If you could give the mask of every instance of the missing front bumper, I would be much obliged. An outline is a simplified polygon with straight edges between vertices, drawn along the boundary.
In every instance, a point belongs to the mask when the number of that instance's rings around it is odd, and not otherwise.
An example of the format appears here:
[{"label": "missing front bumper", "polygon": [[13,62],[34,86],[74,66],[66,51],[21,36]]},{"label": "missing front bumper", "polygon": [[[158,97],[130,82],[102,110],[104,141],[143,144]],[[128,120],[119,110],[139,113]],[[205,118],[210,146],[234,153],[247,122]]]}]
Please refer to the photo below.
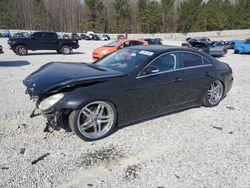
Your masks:
[{"label": "missing front bumper", "polygon": [[37,107],[36,110],[35,108],[30,116],[30,118],[32,118],[42,115],[47,119],[46,128],[45,126],[44,132],[49,132],[51,133],[55,131],[56,130],[60,131],[59,130],[61,129],[62,121],[62,113],[57,111],[43,112],[39,109]]}]

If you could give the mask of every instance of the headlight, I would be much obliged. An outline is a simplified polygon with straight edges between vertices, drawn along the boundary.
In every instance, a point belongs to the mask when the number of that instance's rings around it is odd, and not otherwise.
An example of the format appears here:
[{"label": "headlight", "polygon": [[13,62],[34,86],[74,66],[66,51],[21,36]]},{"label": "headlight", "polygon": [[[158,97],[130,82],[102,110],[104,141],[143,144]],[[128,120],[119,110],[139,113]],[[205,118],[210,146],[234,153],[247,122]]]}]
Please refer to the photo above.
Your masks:
[{"label": "headlight", "polygon": [[47,110],[51,107],[57,103],[62,99],[63,99],[64,95],[63,93],[59,93],[61,94],[56,94],[49,97],[40,102],[39,107],[39,109],[43,111]]},{"label": "headlight", "polygon": [[109,52],[107,50],[103,50],[101,53],[105,55],[106,54]]}]

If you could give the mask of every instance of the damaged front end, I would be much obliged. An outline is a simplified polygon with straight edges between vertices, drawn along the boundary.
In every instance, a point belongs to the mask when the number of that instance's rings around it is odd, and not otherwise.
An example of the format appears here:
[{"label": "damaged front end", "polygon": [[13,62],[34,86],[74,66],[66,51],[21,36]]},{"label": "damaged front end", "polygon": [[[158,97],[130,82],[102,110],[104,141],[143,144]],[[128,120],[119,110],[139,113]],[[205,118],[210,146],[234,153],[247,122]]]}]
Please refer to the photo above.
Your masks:
[{"label": "damaged front end", "polygon": [[27,89],[25,93],[30,95],[30,99],[36,102],[36,106],[34,110],[32,112],[30,116],[30,118],[33,118],[42,115],[47,119],[46,128],[45,126],[44,132],[51,132],[51,133],[58,129],[58,131],[62,128],[63,116],[66,113],[63,110],[59,111],[53,108],[54,104],[55,105],[63,99],[64,95],[63,93],[46,96],[41,97],[33,96],[32,89]]}]

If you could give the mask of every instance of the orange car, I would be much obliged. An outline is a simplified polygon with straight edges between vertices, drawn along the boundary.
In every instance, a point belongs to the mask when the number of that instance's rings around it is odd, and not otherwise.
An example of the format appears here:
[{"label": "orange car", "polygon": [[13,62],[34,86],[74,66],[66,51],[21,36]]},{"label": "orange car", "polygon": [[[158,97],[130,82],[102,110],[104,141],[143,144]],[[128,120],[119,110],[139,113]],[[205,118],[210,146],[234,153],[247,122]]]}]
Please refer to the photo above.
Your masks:
[{"label": "orange car", "polygon": [[148,42],[143,40],[124,39],[123,39],[121,40],[117,40],[107,44],[101,47],[96,48],[93,53],[92,56],[94,60],[97,60],[105,56],[118,50],[122,48],[125,48],[130,46],[139,45],[148,45]]}]

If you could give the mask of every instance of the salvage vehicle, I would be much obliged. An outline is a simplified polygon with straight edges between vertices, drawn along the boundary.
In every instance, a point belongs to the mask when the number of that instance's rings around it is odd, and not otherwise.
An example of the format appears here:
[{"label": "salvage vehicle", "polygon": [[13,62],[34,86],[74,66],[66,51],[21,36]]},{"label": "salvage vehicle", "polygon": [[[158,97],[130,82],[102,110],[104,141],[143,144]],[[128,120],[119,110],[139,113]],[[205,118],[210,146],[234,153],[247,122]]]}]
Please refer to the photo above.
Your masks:
[{"label": "salvage vehicle", "polygon": [[28,54],[28,50],[36,51],[37,50],[55,50],[59,53],[66,54],[68,54],[72,53],[72,49],[75,49],[79,48],[78,40],[64,39],[59,39],[58,35],[56,33],[52,32],[35,32],[28,37],[22,38],[11,38],[9,41],[10,48],[18,55],[23,56],[21,55],[26,55]]},{"label": "salvage vehicle", "polygon": [[3,48],[0,44],[0,54],[4,53],[3,50]]},{"label": "salvage vehicle", "polygon": [[109,43],[103,46],[99,47],[95,49],[92,55],[93,59],[93,60],[97,60],[103,57],[120,49],[125,48],[130,46],[141,45],[148,45],[148,42],[143,40],[125,39],[120,39],[122,40],[117,40]]},{"label": "salvage vehicle", "polygon": [[102,39],[96,34],[90,34],[91,41],[92,40],[98,41]]},{"label": "salvage vehicle", "polygon": [[82,35],[81,33],[81,38],[84,40],[91,40],[90,36],[87,35],[83,33]]},{"label": "salvage vehicle", "polygon": [[248,39],[247,39],[243,41],[235,41],[234,49],[234,53],[238,54],[236,53],[246,54],[250,53],[250,38]]},{"label": "salvage vehicle", "polygon": [[147,41],[149,45],[163,45],[162,40],[163,39],[157,38],[144,38],[146,39],[141,39]]},{"label": "salvage vehicle", "polygon": [[62,124],[62,120],[66,118],[71,129],[83,140],[92,141],[104,138],[110,134],[118,127],[129,125],[139,121],[143,121],[169,113],[193,107],[203,106],[212,107],[218,105],[232,87],[233,80],[232,71],[228,64],[219,61],[205,53],[188,48],[162,46],[159,45],[155,46],[134,46],[119,50],[101,59],[93,64],[81,63],[65,63],[53,62],[45,65],[27,77],[23,83],[27,88],[26,93],[28,93],[32,99],[36,100],[36,107],[30,117],[33,117],[42,113],[48,120],[45,131],[59,130]]},{"label": "salvage vehicle", "polygon": [[185,40],[188,42],[195,42],[193,41],[198,42],[200,42],[210,44],[213,42],[207,37],[198,37],[190,38],[190,37]]},{"label": "salvage vehicle", "polygon": [[182,47],[187,47],[196,49],[196,50],[205,52],[215,57],[220,57],[226,55],[228,51],[226,46],[224,42],[218,42],[214,41],[210,43],[198,42],[200,41],[192,40],[193,39],[187,41],[189,42],[186,43],[182,43]]},{"label": "salvage vehicle", "polygon": [[103,34],[101,38],[101,40],[105,41],[110,40],[110,36],[106,34]]}]

